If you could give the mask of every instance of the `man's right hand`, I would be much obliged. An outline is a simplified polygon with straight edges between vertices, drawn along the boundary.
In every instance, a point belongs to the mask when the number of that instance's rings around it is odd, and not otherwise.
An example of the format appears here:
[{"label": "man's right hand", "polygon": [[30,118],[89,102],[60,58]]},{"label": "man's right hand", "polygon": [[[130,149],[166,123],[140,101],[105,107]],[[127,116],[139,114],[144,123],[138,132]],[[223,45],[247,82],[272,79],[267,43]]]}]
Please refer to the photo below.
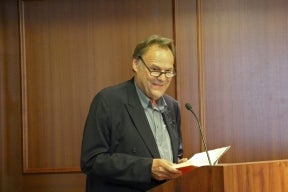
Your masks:
[{"label": "man's right hand", "polygon": [[152,173],[152,177],[157,180],[161,181],[162,180],[173,179],[178,177],[182,174],[181,171],[180,171],[175,168],[171,166],[174,165],[170,162],[164,159],[153,159],[152,168],[151,168]]}]

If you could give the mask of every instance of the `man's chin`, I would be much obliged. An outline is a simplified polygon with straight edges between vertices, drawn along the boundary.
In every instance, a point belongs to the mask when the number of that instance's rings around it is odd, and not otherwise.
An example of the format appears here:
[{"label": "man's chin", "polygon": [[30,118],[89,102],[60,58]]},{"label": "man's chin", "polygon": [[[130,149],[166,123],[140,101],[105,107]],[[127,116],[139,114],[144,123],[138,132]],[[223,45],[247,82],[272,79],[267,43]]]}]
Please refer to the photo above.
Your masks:
[{"label": "man's chin", "polygon": [[158,92],[153,92],[152,95],[152,99],[157,100],[160,98],[164,95],[164,92],[162,92],[156,91]]}]

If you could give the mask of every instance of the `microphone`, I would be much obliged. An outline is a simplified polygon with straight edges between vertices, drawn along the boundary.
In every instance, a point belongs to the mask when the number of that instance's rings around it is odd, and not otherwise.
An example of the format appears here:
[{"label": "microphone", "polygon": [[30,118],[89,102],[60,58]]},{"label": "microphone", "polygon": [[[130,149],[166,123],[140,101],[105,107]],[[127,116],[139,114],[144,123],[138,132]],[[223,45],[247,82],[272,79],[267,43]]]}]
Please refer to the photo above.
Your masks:
[{"label": "microphone", "polygon": [[206,152],[210,167],[212,165],[208,151],[205,138],[203,134],[203,129],[199,120],[197,116],[193,110],[192,111],[192,106],[188,103],[185,104],[186,109],[190,111],[192,113],[196,120],[198,124],[198,127],[200,131],[202,141],[204,146],[205,152]]}]

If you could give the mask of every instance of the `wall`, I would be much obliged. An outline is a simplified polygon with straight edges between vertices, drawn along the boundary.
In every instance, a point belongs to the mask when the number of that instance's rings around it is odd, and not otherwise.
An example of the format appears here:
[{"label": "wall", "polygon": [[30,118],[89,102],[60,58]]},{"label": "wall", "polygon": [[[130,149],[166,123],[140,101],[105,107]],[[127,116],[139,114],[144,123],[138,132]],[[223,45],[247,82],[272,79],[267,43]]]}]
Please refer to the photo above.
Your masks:
[{"label": "wall", "polygon": [[21,151],[22,146],[21,141],[22,137],[21,132],[21,99],[20,92],[21,94],[20,81],[21,78],[20,73],[20,58],[19,45],[20,47],[19,35],[18,10],[16,1],[5,0],[0,2],[0,157],[0,192],[13,191],[21,191],[22,156]]},{"label": "wall", "polygon": [[273,1],[256,1],[258,0],[230,1],[221,0],[219,1],[209,1],[209,3],[203,3],[203,46],[204,48],[203,57],[205,65],[205,116],[207,131],[207,138],[210,144],[216,146],[227,145],[231,143],[232,147],[229,155],[225,156],[226,160],[236,162],[287,158],[288,154],[286,148],[288,144],[286,137],[288,134],[287,126],[288,122],[288,91],[286,84],[288,81],[288,56],[287,52],[288,30],[288,13],[287,15],[288,2],[281,0]]},{"label": "wall", "polygon": [[1,191],[84,191],[85,176],[79,170],[80,147],[83,126],[89,105],[93,96],[104,87],[131,78],[131,55],[136,43],[152,33],[156,33],[175,39],[177,54],[176,61],[177,75],[168,92],[179,100],[182,110],[182,119],[185,155],[188,157],[202,149],[197,124],[189,112],[185,110],[184,104],[189,101],[198,115],[204,127],[209,149],[229,145],[233,147],[223,158],[223,162],[239,162],[288,158],[287,148],[288,144],[286,140],[288,115],[288,92],[285,86],[288,81],[287,49],[288,31],[287,13],[288,3],[283,0],[268,1],[252,0],[215,1],[197,0],[156,0],[143,1],[89,0],[11,1],[7,0],[0,3],[0,49],[1,53],[0,64],[0,99],[1,177],[0,181]]}]

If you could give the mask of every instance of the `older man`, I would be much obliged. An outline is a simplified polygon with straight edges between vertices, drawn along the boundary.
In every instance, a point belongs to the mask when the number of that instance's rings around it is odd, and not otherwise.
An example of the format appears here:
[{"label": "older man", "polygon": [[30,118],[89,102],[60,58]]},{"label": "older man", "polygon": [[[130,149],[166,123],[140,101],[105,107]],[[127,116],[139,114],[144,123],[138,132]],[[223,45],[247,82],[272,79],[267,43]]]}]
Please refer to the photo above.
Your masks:
[{"label": "older man", "polygon": [[132,79],[115,86],[108,87],[100,91],[94,98],[89,111],[86,122],[83,137],[81,159],[81,169],[87,175],[86,192],[98,192],[145,191],[164,182],[169,179],[175,178],[182,174],[180,171],[172,167],[172,164],[185,161],[182,157],[182,143],[180,125],[180,111],[177,101],[165,93],[171,82],[172,78],[176,75],[174,63],[175,55],[173,40],[166,38],[153,35],[137,45],[134,51],[132,62],[132,68],[135,74]]}]

